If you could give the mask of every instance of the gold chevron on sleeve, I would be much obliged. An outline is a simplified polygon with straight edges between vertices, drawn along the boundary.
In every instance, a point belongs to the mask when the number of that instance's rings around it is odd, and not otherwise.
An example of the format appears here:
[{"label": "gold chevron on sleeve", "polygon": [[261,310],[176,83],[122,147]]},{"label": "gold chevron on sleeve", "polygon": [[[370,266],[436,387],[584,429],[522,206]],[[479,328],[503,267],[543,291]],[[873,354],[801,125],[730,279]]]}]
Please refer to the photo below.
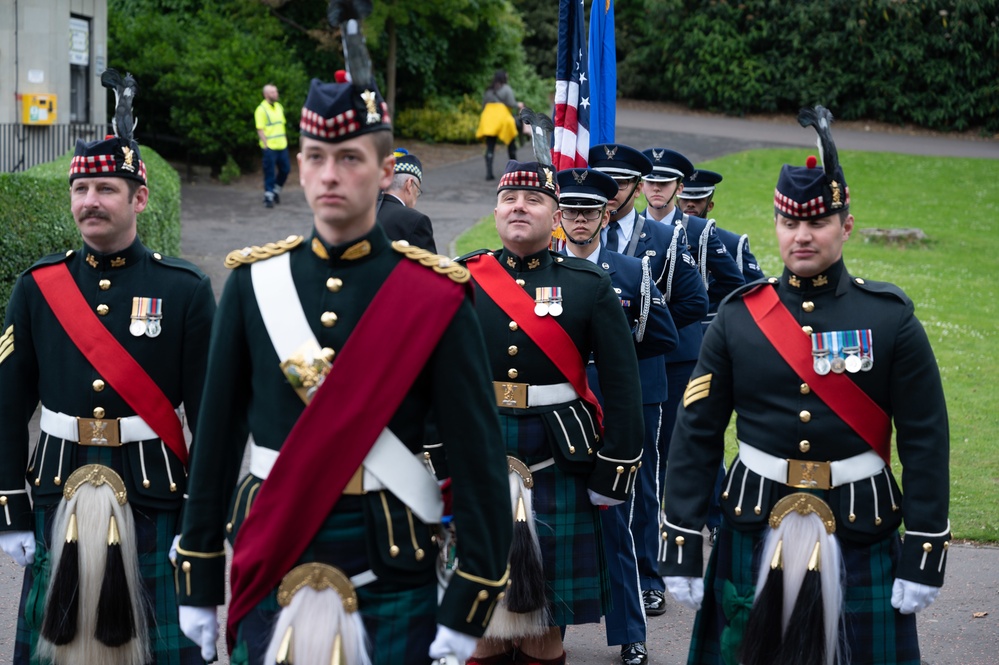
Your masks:
[{"label": "gold chevron on sleeve", "polygon": [[711,380],[713,375],[708,373],[690,381],[688,384],[684,393],[683,404],[684,408],[696,401],[709,396]]},{"label": "gold chevron on sleeve", "polygon": [[12,323],[0,337],[0,363],[1,363],[14,352],[14,328]]}]

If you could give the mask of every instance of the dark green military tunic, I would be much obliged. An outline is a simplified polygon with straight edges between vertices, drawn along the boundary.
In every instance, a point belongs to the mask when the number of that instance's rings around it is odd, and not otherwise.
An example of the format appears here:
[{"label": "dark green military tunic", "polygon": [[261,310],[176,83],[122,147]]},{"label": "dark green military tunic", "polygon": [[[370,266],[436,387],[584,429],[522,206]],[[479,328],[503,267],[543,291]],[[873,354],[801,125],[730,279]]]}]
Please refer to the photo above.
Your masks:
[{"label": "dark green military tunic", "polygon": [[[224,538],[234,539],[263,480],[251,475],[236,483],[248,434],[256,446],[279,452],[305,405],[288,383],[258,307],[249,267],[240,267],[230,276],[221,299],[212,340],[208,383],[199,439],[192,462],[192,486],[180,544],[181,605],[216,606],[224,603]],[[481,332],[469,298],[465,300],[388,426],[413,453],[421,452],[427,413],[433,407],[452,473],[455,522],[460,533],[459,566],[443,599],[436,621],[467,635],[481,635],[498,593],[504,589],[511,529],[505,461],[493,402]],[[389,490],[341,498],[300,562],[320,561],[339,567],[351,576],[370,568],[378,577],[378,584],[397,589],[421,588],[435,583],[436,525],[422,524]],[[290,252],[290,269],[304,314],[320,346],[338,353],[393,268],[406,257],[394,250],[378,225],[368,235],[344,246],[327,247],[315,235],[305,243],[288,242],[268,253]],[[374,637],[373,656],[379,661],[391,646]],[[367,618],[382,610],[361,598],[360,612]],[[433,637],[432,630],[411,642],[426,648]],[[258,607],[268,612],[275,610],[274,593]],[[402,618],[420,609],[391,610]],[[327,465],[337,465],[336,451],[330,451]]]},{"label": "dark green military tunic", "polygon": [[[584,363],[592,357],[599,370],[599,387],[604,398],[604,436],[595,438],[592,428],[593,410],[579,398],[564,403],[520,409],[500,407],[500,412],[508,453],[531,465],[554,459],[554,464],[534,473],[534,507],[545,570],[552,619],[555,626],[598,621],[607,604],[607,584],[597,509],[588,500],[587,489],[615,499],[625,499],[632,489],[642,451],[643,433],[642,401],[637,360],[630,327],[607,273],[588,261],[545,251],[522,258],[505,250],[494,253],[478,252],[465,258],[474,261],[496,261],[534,299],[538,288],[561,287],[562,312],[553,318],[569,335]],[[490,362],[489,377],[499,384],[511,382],[542,386],[565,383],[567,379],[529,336],[480,287],[476,295],[475,308],[482,325]]]},{"label": "dark green military tunic", "polygon": [[[35,574],[42,574],[54,507],[62,497],[63,483],[77,467],[96,462],[113,468],[125,481],[129,503],[135,509],[140,541],[140,566],[152,599],[159,632],[152,631],[156,662],[174,662],[177,641],[180,637],[174,608],[172,576],[167,557],[187,487],[187,474],[180,460],[158,438],[114,448],[83,446],[42,433],[37,446],[29,455],[28,424],[39,402],[50,411],[89,419],[100,413],[107,419],[135,416],[135,412],[73,344],[44,299],[32,275],[34,268],[64,262],[92,311],[154,381],[175,408],[183,407],[192,430],[198,416],[215,302],[209,279],[190,263],[150,251],[137,240],[122,252],[104,255],[88,247],[42,259],[18,279],[7,307],[0,358],[0,412],[6,425],[0,444],[4,461],[0,468],[0,530],[36,530],[39,540]],[[162,301],[161,333],[155,337],[129,334],[134,298],[156,298]],[[33,516],[24,487],[27,476],[37,517]],[[18,637],[27,640],[28,630],[23,625]]]},{"label": "dark green military tunic", "polygon": [[[913,303],[895,285],[850,277],[841,260],[817,278],[798,278],[786,270],[781,278],[771,278],[780,299],[806,334],[870,329],[873,355],[871,370],[845,374],[894,421],[895,449],[902,466],[904,497],[889,468],[866,479],[816,492],[830,505],[836,518],[836,534],[843,544],[850,577],[849,559],[856,551],[884,552],[894,558],[894,576],[866,582],[877,588],[862,590],[865,598],[882,598],[889,618],[893,612],[887,603],[894,577],[933,586],[942,586],[949,533],[948,419],[939,372],[925,332],[915,316]],[[742,298],[763,281],[736,292],[723,304],[714,323],[707,330],[700,356],[680,410],[670,451],[665,500],[667,550],[661,572],[672,577],[702,575],[702,532],[714,477],[723,455],[725,430],[734,409],[739,440],[778,458],[821,462],[843,460],[869,451],[871,447],[823,402],[780,356],[753,320]],[[747,536],[745,552],[732,551],[731,568],[714,570],[719,579],[729,579],[735,569],[747,570],[754,540],[766,526],[771,508],[780,498],[798,490],[753,474],[737,458],[731,465],[721,501],[727,527]],[[882,626],[883,619],[868,601],[864,606],[870,620],[851,635],[854,654],[877,652],[878,646],[864,643],[871,625]],[[908,534],[899,554],[889,547],[903,521]],[[914,626],[899,629],[899,639],[914,639]],[[884,648],[895,649],[892,636]],[[906,618],[894,613],[896,624]],[[705,592],[712,593],[710,578]]]}]

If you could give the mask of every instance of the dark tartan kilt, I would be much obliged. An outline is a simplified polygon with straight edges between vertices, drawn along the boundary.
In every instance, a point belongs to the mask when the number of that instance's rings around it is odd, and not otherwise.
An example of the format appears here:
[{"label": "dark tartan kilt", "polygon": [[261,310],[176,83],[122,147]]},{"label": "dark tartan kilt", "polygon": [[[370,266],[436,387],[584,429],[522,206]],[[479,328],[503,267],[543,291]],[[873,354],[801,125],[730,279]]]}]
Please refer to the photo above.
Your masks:
[{"label": "dark tartan kilt", "polygon": [[[150,611],[147,615],[153,662],[157,665],[193,665],[204,662],[200,657],[200,649],[180,632],[176,595],[174,569],[169,560],[169,550],[178,528],[179,511],[156,510],[132,505],[136,531],[139,566]],[[35,510],[36,551],[34,564],[26,569],[19,608],[14,660],[15,665],[24,665],[41,663],[36,657],[32,657],[39,637],[47,583],[50,575],[48,555],[52,526],[57,506]],[[37,578],[39,587],[32,593]]]},{"label": "dark tartan kilt", "polygon": [[[879,664],[920,665],[915,614],[901,615],[890,603],[894,574],[901,551],[898,533],[873,545],[859,545],[839,539],[846,576],[844,600],[845,609],[841,629],[841,665],[868,665]],[[688,665],[726,665],[737,663],[738,643],[730,626],[743,622],[752,604],[763,541],[767,530],[745,533],[732,530],[724,519],[705,574],[705,599],[695,621],[688,658]]]},{"label": "dark tartan kilt", "polygon": [[[567,474],[554,464],[534,473],[533,504],[546,581],[552,625],[562,626],[598,622],[609,609],[610,589],[598,511],[589,501],[586,485],[587,476]],[[515,416],[500,415],[507,454],[516,457],[530,466],[551,458],[552,453],[542,418],[533,415]]]},{"label": "dark tartan kilt", "polygon": [[[426,665],[430,664],[429,647],[436,634],[437,580],[416,586],[399,584],[379,579],[356,589],[358,604],[368,637],[372,665]],[[370,569],[366,547],[364,519],[360,504],[355,497],[344,497],[326,520],[321,529],[296,564],[318,561],[337,567],[349,577]],[[280,609],[277,602],[275,589],[250,612],[239,624],[236,643],[231,660],[232,665],[262,665]]]}]

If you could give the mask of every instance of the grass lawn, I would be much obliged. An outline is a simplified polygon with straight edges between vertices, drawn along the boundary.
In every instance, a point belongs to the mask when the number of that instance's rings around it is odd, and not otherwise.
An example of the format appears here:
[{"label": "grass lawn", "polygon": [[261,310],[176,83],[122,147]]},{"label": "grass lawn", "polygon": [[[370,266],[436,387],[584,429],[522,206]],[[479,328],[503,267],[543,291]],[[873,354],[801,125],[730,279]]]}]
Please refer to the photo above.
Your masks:
[{"label": "grass lawn", "polygon": [[[986,542],[999,542],[999,517],[995,510],[999,488],[999,311],[999,163],[994,160],[943,158],[847,151],[839,153],[848,181],[856,227],[845,251],[847,267],[854,276],[896,283],[910,296],[933,345],[943,379],[951,426],[951,523],[955,538]],[[800,149],[766,149],[733,154],[697,165],[723,174],[711,216],[730,231],[749,234],[753,251],[767,275],[780,273],[781,265],[774,234],[772,196],[781,163],[802,164],[808,152]],[[861,228],[921,228],[930,239],[921,246],[898,247],[864,242]],[[499,243],[490,215],[457,240],[459,254],[483,247],[497,248]],[[730,427],[730,459],[733,454],[734,429]]]}]

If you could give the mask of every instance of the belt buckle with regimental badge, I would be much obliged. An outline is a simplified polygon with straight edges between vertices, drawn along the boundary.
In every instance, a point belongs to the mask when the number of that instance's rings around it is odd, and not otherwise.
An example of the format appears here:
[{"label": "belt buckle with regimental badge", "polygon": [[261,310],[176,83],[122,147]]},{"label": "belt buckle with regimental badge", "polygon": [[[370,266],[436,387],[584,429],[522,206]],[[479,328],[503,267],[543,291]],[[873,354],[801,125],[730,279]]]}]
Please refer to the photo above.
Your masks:
[{"label": "belt buckle with regimental badge", "polygon": [[331,360],[327,359],[316,342],[307,342],[297,349],[295,353],[279,365],[289,383],[305,404],[308,404],[331,369]]},{"label": "belt buckle with regimental badge", "polygon": [[528,407],[527,400],[527,384],[521,383],[499,382],[493,382],[495,396],[497,406],[501,408],[507,408],[524,409]]},{"label": "belt buckle with regimental badge", "polygon": [[121,445],[118,423],[117,419],[104,419],[78,418],[78,441],[80,445],[107,447],[117,447]]},{"label": "belt buckle with regimental badge", "polygon": [[829,462],[809,461],[788,459],[788,485],[796,488],[826,490],[831,489],[831,467]]}]

